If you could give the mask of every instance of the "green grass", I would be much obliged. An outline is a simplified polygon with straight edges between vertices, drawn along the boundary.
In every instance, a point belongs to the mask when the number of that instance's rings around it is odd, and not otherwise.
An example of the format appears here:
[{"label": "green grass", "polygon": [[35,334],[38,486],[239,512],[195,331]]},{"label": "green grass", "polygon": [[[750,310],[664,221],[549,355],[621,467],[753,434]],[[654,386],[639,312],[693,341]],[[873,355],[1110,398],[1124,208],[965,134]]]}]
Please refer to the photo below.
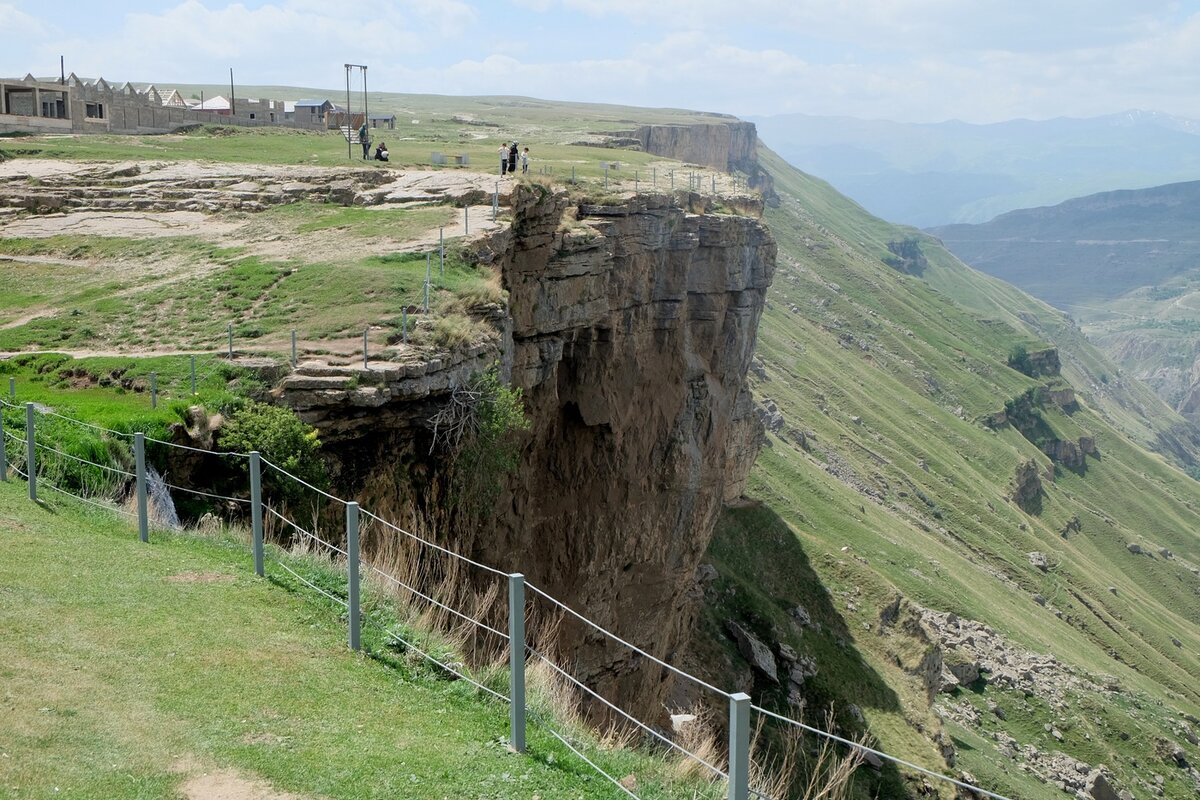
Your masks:
[{"label": "green grass", "polygon": [[256,217],[276,231],[284,226],[302,234],[339,228],[361,238],[382,238],[404,242],[449,223],[454,214],[453,210],[445,205],[398,209],[382,209],[325,205],[304,202],[272,207]]},{"label": "green grass", "polygon": [[[816,657],[821,672],[806,685],[811,708],[830,701],[859,704],[884,749],[928,766],[940,763],[926,736],[939,728],[919,681],[904,668],[921,649],[917,640],[879,632],[879,611],[898,595],[929,607],[984,621],[1024,648],[1051,654],[1090,673],[1117,675],[1123,687],[1120,702],[1141,708],[1134,726],[1097,712],[1103,724],[1082,722],[1058,749],[1112,769],[1120,787],[1138,791],[1138,781],[1172,768],[1151,756],[1154,737],[1170,736],[1176,712],[1197,714],[1200,704],[1195,681],[1200,669],[1200,583],[1187,566],[1200,564],[1200,484],[1145,447],[1159,447],[1181,461],[1196,451],[1176,429],[1181,422],[1142,386],[1112,378],[1114,369],[1061,314],[1007,286],[963,267],[927,237],[918,240],[929,263],[922,276],[904,275],[884,265],[888,242],[920,235],[871,217],[820,181],[795,171],[767,153],[783,203],[766,215],[780,246],[780,263],[757,340],[767,379],[754,379],[755,394],[776,401],[786,425],[759,457],[747,492],[763,509],[726,511],[707,554],[724,581],[707,628],[716,639],[727,617],[760,625],[763,636],[791,637],[786,611],[797,604],[821,610],[825,635],[805,630],[793,646]],[[1012,426],[989,431],[982,419],[1050,379],[1032,380],[1005,365],[1013,345],[1044,341],[1060,347],[1064,380],[1075,388],[1081,407],[1072,413],[1040,409],[1046,433],[1063,438],[1094,436],[1101,452],[1080,472],[1057,468]],[[1058,790],[1039,784],[1036,791],[989,742],[950,730],[972,749],[960,748],[961,765],[1009,796],[1052,798]],[[1008,499],[1015,467],[1030,458],[1046,473],[1042,513],[1026,515]],[[1033,702],[1012,711],[1013,734],[1044,749],[1042,724],[1065,724]],[[1173,550],[1174,559],[1129,556],[1124,545],[1132,541]],[[1029,564],[1026,552],[1047,552],[1056,568],[1044,574]],[[1105,696],[1071,697],[1072,707],[1105,704]],[[1059,532],[1077,514],[1083,529],[1066,537]],[[1188,797],[1184,782],[1172,781],[1167,796]],[[1035,593],[1049,598],[1048,609],[1033,603]],[[988,687],[980,699],[1003,699]]]},{"label": "green grass", "polygon": [[[225,350],[228,325],[233,324],[236,348],[285,353],[291,329],[304,341],[359,336],[366,326],[397,327],[403,310],[423,304],[426,252],[339,256],[321,261],[277,260],[245,255],[234,249],[198,246],[191,238],[161,240],[165,253],[193,252],[191,267],[172,262],[159,274],[148,268],[142,276],[122,283],[112,280],[118,253],[140,251],[154,243],[104,239],[92,244],[58,236],[47,240],[0,240],[0,251],[19,253],[50,253],[71,257],[81,251],[104,260],[73,265],[15,261],[0,263],[0,275],[10,278],[16,290],[0,306],[0,351],[41,350],[139,350],[155,352],[219,352]],[[277,212],[299,227],[312,226],[314,236],[331,227],[363,228],[362,235],[407,236],[443,222],[450,210],[440,207],[393,212],[316,207]],[[469,264],[451,241],[443,272],[435,251],[432,259],[430,307],[454,306],[458,309],[485,296],[491,269]]]},{"label": "green grass", "polygon": [[[450,681],[420,661],[389,648],[371,626],[363,632],[370,657],[349,652],[336,606],[304,592],[276,566],[267,568],[279,580],[255,580],[244,545],[234,538],[154,534],[149,545],[139,544],[128,525],[102,512],[85,514],[71,501],[31,505],[21,483],[0,484],[0,518],[6,556],[0,564],[0,671],[6,691],[0,698],[0,797],[55,797],[104,798],[173,796],[188,776],[220,768],[269,783],[275,790],[331,798],[526,798],[530,797],[611,798],[617,792],[536,725],[530,727],[528,757],[506,751],[507,709],[461,681]],[[637,774],[648,798],[692,797],[692,787],[680,787],[678,795],[660,785],[661,763],[633,753],[589,748],[616,775]],[[308,578],[336,592],[339,578],[320,563],[276,553]]]}]

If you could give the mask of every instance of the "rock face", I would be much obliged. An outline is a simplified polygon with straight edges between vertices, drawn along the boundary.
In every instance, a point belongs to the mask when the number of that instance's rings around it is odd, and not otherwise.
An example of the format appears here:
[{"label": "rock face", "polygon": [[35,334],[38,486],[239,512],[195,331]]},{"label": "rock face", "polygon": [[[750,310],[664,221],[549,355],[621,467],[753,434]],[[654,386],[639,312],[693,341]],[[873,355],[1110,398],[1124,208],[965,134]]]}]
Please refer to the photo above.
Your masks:
[{"label": "rock face", "polygon": [[757,131],[753,123],[730,119],[719,123],[676,125],[647,125],[630,132],[628,138],[649,153],[730,172],[740,171],[747,175],[750,188],[760,190],[767,203],[778,206],[779,199],[774,189],[772,178],[757,162]]},{"label": "rock face", "polygon": [[[692,626],[695,576],[723,503],[740,495],[765,432],[746,382],[767,287],[773,274],[777,246],[757,217],[691,213],[666,195],[639,195],[613,205],[572,207],[567,196],[536,187],[518,187],[513,194],[513,224],[480,244],[481,258],[499,268],[510,302],[493,320],[494,339],[463,352],[419,364],[382,364],[369,370],[304,366],[280,385],[281,398],[315,426],[340,461],[339,484],[367,502],[432,518],[440,465],[429,453],[428,419],[456,386],[497,359],[522,393],[531,424],[515,472],[502,484],[493,510],[480,527],[445,525],[454,548],[501,569],[524,572],[530,582],[656,656],[670,660]],[[646,668],[646,659],[568,619],[559,628],[557,647],[579,678],[614,699],[653,709],[669,687],[665,670]]]},{"label": "rock face", "polygon": [[[755,218],[689,214],[664,195],[640,195],[613,207],[588,208],[579,228],[559,227],[568,200],[534,187],[516,191],[511,241],[498,260],[510,297],[512,382],[523,389],[533,425],[519,468],[497,510],[493,530],[478,539],[474,552],[494,564],[521,570],[533,581],[615,632],[635,638],[654,655],[667,658],[683,642],[693,616],[688,592],[725,497],[741,489],[763,432],[745,386],[767,288],[773,275],[776,247],[768,230]],[[647,704],[667,689],[662,670],[642,670],[634,653],[566,624],[560,645],[573,653],[582,679]]]},{"label": "rock face", "polygon": [[1041,513],[1041,499],[1043,490],[1036,461],[1028,460],[1018,466],[1015,472],[1011,497],[1018,506],[1027,513],[1034,514]]},{"label": "rock face", "polygon": [[712,124],[668,125],[651,125],[641,126],[633,132],[632,138],[638,141],[644,151],[665,157],[715,168],[723,171],[741,168],[756,161],[757,135],[755,125],[749,122],[732,121]]}]

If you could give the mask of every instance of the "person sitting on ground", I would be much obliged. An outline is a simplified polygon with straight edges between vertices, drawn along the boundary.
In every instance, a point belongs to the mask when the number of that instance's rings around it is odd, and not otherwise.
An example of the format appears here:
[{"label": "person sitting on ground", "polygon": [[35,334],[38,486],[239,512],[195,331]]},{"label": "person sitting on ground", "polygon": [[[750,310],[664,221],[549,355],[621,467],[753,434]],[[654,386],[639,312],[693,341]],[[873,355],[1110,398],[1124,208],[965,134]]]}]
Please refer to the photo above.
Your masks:
[{"label": "person sitting on ground", "polygon": [[386,162],[389,161],[389,154],[385,143],[380,142],[375,151],[374,160]]}]

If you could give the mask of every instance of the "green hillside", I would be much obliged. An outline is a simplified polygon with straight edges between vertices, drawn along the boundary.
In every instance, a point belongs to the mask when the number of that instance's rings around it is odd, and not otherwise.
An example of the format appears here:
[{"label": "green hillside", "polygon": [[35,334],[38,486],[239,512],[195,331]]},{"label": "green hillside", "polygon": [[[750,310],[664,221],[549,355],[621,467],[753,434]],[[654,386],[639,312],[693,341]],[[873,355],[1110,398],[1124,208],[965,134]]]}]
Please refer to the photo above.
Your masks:
[{"label": "green hillside", "polygon": [[1150,385],[1164,401],[1193,418],[1197,410],[1194,370],[1200,324],[1197,300],[1200,284],[1200,183],[1194,181],[1138,190],[1110,192],[1074,199],[1053,207],[1016,210],[981,225],[953,225],[930,230],[963,260],[1069,312],[1093,341],[1124,371]]},{"label": "green hillside", "polygon": [[[1200,486],[1151,447],[1189,464],[1195,453],[1194,432],[1144,387],[1121,378],[1062,313],[958,262],[931,237],[875,219],[827,185],[763,153],[784,202],[767,216],[780,245],[780,264],[758,341],[763,368],[753,386],[780,414],[753,475],[751,496],[761,507],[730,510],[709,554],[721,575],[710,625],[738,613],[765,638],[783,639],[802,651],[818,653],[818,674],[805,685],[811,699],[857,703],[884,743],[925,763],[937,758],[936,731],[943,727],[954,745],[956,766],[1014,797],[1056,797],[1058,787],[1029,780],[1037,759],[1005,755],[1000,729],[1022,746],[1061,752],[1089,765],[1105,764],[1121,787],[1140,793],[1163,773],[1166,796],[1193,797],[1195,777],[1162,757],[1163,741],[1178,742],[1181,716],[1200,712],[1200,535]],[[1029,693],[984,682],[936,697],[937,717],[931,714],[919,663],[923,636],[911,629],[906,637],[881,614],[896,598],[987,624],[1017,649],[1047,654],[1096,679],[1092,688],[1057,689],[1049,679]],[[1058,347],[1062,375],[1030,377],[1007,365],[1016,348],[1037,349]],[[1083,436],[1094,438],[1097,452],[1078,463],[1055,463],[1042,450]],[[1018,466],[1034,462],[1042,490],[1025,511],[1012,498]],[[820,627],[797,626],[787,615],[798,604],[825,623]],[[1061,406],[1048,399],[1055,389],[1074,388],[1075,403]],[[815,592],[798,575],[820,582],[829,593]],[[1030,562],[1033,551],[1046,555],[1045,570]],[[1008,423],[995,420],[1008,403]]]}]

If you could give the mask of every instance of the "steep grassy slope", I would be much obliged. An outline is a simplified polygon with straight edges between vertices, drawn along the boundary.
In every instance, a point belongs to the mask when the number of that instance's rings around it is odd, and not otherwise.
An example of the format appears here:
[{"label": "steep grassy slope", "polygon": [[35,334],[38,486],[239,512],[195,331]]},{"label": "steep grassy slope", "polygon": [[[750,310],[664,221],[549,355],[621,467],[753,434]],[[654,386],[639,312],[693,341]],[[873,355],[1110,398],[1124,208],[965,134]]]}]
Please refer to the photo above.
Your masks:
[{"label": "steep grassy slope", "polygon": [[[1056,797],[1060,789],[1030,779],[1044,764],[1023,755],[1004,757],[992,729],[1001,726],[1021,745],[1063,752],[1090,765],[1106,764],[1120,786],[1135,790],[1162,772],[1168,796],[1193,796],[1193,777],[1155,756],[1158,739],[1177,741],[1177,715],[1200,712],[1200,536],[1200,485],[1142,446],[1171,441],[1180,461],[1195,454],[1184,424],[1142,387],[1099,377],[1116,372],[1063,315],[1008,286],[964,267],[931,239],[873,218],[830,188],[766,153],[783,204],[767,216],[780,243],[781,263],[760,335],[758,394],[776,404],[775,431],[753,474],[752,497],[764,507],[730,511],[709,553],[720,574],[709,624],[716,629],[738,614],[761,634],[815,655],[819,673],[804,686],[809,701],[856,702],[885,744],[928,763],[937,729],[944,724],[956,749],[957,767],[1019,797]],[[937,700],[942,722],[930,718],[920,632],[904,637],[882,612],[898,594],[921,606],[985,623],[1009,641],[1015,662],[1022,650],[1051,654],[1112,690],[1068,689],[1060,703],[1054,681],[1035,682],[1032,697],[988,683]],[[1059,346],[1063,375],[1031,378],[1006,365],[1014,346]],[[1092,436],[1098,453],[1074,464],[1054,463],[1037,445]],[[1034,461],[1043,488],[1027,512],[1011,499],[1017,468]],[[1033,426],[1012,403],[1009,424],[992,416],[1027,391],[1035,399]],[[1007,716],[964,726],[970,704],[986,711],[988,702],[1000,704]],[[1045,400],[1048,388],[1074,386],[1076,402],[1059,405]],[[787,612],[799,604],[822,626],[796,625]],[[1029,552],[1045,553],[1047,569],[1032,565]],[[813,593],[814,579],[829,591]]]},{"label": "steep grassy slope", "polygon": [[1200,346],[1197,293],[1200,288],[1200,215],[1200,182],[1193,181],[1139,190],[1110,192],[1074,199],[1056,206],[1013,211],[982,225],[954,225],[931,230],[960,258],[1070,312],[1105,353],[1125,371],[1149,384],[1166,402],[1193,417],[1197,410],[1196,377],[1193,372]]}]

